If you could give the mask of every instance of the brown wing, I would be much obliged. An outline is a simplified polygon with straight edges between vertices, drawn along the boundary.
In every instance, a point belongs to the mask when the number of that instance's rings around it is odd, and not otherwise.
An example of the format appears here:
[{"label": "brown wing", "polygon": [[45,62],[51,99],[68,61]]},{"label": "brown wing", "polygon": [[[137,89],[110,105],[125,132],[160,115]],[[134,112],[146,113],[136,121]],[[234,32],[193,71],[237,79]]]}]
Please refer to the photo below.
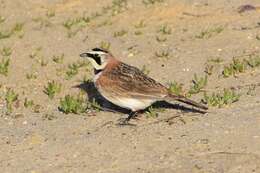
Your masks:
[{"label": "brown wing", "polygon": [[112,91],[108,91],[110,92],[114,92],[114,94],[119,94],[122,96],[139,98],[148,99],[160,99],[167,95],[167,91],[166,87],[161,84],[157,82],[153,79],[144,74],[142,71],[137,68],[133,66],[128,65],[124,63],[120,63],[120,65],[115,66],[107,72],[103,73],[103,77],[105,77],[107,81],[107,85],[113,86],[113,89],[111,87],[107,87],[107,89],[111,88]]}]

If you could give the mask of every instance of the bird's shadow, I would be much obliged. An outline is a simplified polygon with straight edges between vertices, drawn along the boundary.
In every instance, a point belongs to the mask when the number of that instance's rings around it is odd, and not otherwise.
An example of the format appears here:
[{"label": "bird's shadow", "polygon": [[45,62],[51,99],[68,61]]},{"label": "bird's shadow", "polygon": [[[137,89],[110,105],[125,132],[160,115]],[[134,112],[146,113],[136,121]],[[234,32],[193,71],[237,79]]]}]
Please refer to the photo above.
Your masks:
[{"label": "bird's shadow", "polygon": [[[88,99],[91,103],[92,102],[94,101],[100,105],[103,111],[117,112],[120,113],[127,114],[131,113],[131,111],[127,109],[120,107],[110,102],[101,95],[96,88],[93,82],[91,81],[84,81],[84,82],[74,87],[79,88],[87,93]],[[157,108],[176,109],[185,112],[203,113],[207,113],[203,111],[197,109],[191,108],[177,104],[173,104],[165,101],[158,101],[151,105],[153,108]],[[140,113],[143,113],[149,110],[149,107],[144,110],[140,111]]]}]

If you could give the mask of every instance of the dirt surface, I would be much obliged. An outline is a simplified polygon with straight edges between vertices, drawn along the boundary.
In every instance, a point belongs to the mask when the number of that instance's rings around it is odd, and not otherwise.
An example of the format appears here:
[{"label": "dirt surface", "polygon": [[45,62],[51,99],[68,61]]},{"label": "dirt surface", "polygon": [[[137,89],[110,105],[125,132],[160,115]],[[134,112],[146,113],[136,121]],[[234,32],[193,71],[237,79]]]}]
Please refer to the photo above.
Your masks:
[{"label": "dirt surface", "polygon": [[[57,172],[142,173],[186,173],[190,172],[217,173],[223,172],[234,173],[260,172],[260,68],[248,69],[242,73],[226,78],[222,75],[223,68],[232,62],[232,58],[255,54],[260,54],[260,8],[246,8],[238,13],[238,9],[241,5],[250,4],[255,7],[260,6],[259,0],[209,0],[153,0],[130,0],[126,1],[98,0],[0,0],[0,40],[1,60],[10,58],[8,73],[0,76],[0,104],[1,108],[0,127],[0,173],[44,173]],[[213,64],[214,68],[203,91],[209,93],[221,91],[225,88],[234,88],[241,96],[237,102],[220,108],[210,106],[209,112],[205,114],[196,113],[190,109],[185,109],[186,105],[174,102],[171,108],[156,110],[157,117],[149,116],[149,113],[144,113],[135,120],[130,121],[136,126],[117,126],[118,119],[127,117],[121,113],[88,110],[84,113],[74,114],[66,114],[59,110],[60,101],[66,95],[74,95],[83,94],[88,101],[88,95],[95,95],[94,90],[87,93],[78,86],[84,86],[86,91],[91,87],[83,82],[93,77],[93,69],[91,65],[80,59],[79,54],[92,48],[101,46],[108,49],[122,61],[140,68],[157,80],[167,86],[172,80],[183,84],[183,89],[186,93],[192,84],[195,72],[198,76],[204,76],[207,64],[213,59],[219,58],[222,62]],[[53,99],[49,98],[43,90],[51,80],[61,84],[61,92],[56,94]],[[12,111],[8,110],[6,94],[10,89],[19,96],[12,104]],[[68,66],[73,63],[81,64],[77,74],[70,75]],[[203,92],[192,95],[192,99],[199,101],[203,98]],[[11,48],[11,54],[3,50],[3,48]]]}]

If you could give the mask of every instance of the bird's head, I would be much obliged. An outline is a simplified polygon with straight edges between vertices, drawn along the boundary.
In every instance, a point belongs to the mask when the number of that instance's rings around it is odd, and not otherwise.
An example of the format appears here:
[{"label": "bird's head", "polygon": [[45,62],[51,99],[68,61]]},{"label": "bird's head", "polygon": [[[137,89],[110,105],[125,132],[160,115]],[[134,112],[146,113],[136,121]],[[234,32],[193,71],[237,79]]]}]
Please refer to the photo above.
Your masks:
[{"label": "bird's head", "polygon": [[80,57],[84,57],[83,58],[87,57],[88,61],[89,60],[96,70],[103,70],[111,59],[112,59],[112,55],[106,50],[99,48],[95,48],[90,51],[80,54]]}]

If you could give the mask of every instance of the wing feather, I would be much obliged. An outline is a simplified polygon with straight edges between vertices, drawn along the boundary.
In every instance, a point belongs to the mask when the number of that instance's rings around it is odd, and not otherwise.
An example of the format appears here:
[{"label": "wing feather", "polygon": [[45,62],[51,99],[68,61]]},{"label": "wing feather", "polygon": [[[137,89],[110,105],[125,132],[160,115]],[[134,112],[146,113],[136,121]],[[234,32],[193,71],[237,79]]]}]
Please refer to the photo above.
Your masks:
[{"label": "wing feather", "polygon": [[113,88],[111,87],[107,87],[107,89],[111,90],[108,92],[113,92],[113,93],[118,95],[131,97],[143,99],[161,99],[167,95],[167,91],[166,87],[161,84],[157,82],[153,79],[144,74],[142,71],[137,68],[133,66],[128,65],[124,63],[121,63],[121,64],[117,66],[107,73],[104,73],[103,75]]}]

